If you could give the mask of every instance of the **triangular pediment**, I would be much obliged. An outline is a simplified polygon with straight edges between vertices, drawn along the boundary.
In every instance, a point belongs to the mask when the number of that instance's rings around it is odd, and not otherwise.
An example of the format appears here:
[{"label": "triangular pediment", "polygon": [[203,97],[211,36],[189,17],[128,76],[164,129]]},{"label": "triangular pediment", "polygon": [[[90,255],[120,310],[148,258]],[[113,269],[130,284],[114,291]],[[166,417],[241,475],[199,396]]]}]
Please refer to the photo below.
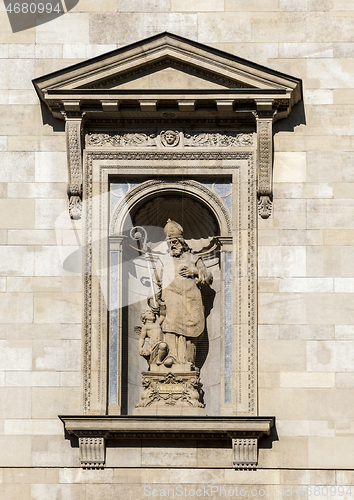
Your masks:
[{"label": "triangular pediment", "polygon": [[149,84],[150,80],[154,88],[167,89],[174,72],[177,80],[172,85],[182,85],[178,88],[188,88],[187,83],[194,88],[223,88],[294,89],[299,84],[299,79],[286,75],[241,58],[181,37],[167,33],[161,34],[83,62],[34,80],[34,84],[40,93],[44,89],[107,89],[124,87],[128,89],[130,80],[134,88],[139,88],[139,79],[142,85]]}]

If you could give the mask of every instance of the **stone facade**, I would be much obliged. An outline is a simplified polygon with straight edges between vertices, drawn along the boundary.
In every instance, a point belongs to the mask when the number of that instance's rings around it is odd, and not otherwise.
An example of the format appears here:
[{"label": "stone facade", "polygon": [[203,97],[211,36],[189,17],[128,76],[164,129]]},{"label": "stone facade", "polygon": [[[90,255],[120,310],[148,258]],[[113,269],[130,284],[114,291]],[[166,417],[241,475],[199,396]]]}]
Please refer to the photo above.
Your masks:
[{"label": "stone facade", "polygon": [[[261,490],[277,490],[277,496],[300,497],[312,493],[350,498],[348,486],[353,483],[353,404],[354,370],[353,365],[354,319],[352,296],[354,291],[353,246],[354,239],[352,171],[353,147],[353,108],[354,12],[350,0],[177,0],[81,0],[72,11],[52,21],[18,33],[12,33],[4,4],[0,6],[1,31],[0,130],[0,298],[1,310],[0,391],[1,431],[0,461],[1,473],[0,498],[34,500],[65,498],[76,500],[135,498],[166,495],[182,491],[186,499],[201,487],[202,495],[217,498],[243,487],[251,496],[265,496]],[[67,141],[63,119],[55,118],[37,96],[31,80],[165,31],[188,38],[302,80],[303,100],[294,106],[288,118],[274,122],[273,204],[270,211],[265,199],[258,220],[258,340],[258,406],[256,415],[276,417],[275,427],[268,437],[259,438],[258,470],[234,470],[233,460],[244,460],[236,436],[227,441],[200,435],[180,440],[177,435],[162,443],[147,434],[107,442],[104,470],[82,470],[82,462],[102,464],[101,437],[81,438],[66,436],[58,415],[82,415],[86,394],[100,395],[106,366],[102,338],[97,334],[89,346],[83,334],[86,278],[77,272],[81,264],[69,258],[84,241],[81,214],[68,215],[68,193],[71,205],[75,207],[79,193],[77,177],[68,175]],[[67,127],[81,136],[74,109],[67,109],[71,122]],[[181,133],[177,148],[193,150],[192,139]],[[84,376],[89,352],[93,376],[90,386]],[[207,137],[207,148],[220,148],[220,137]],[[103,324],[100,307],[93,310],[93,325]],[[116,165],[128,164],[119,158],[120,148],[113,145]],[[252,463],[252,438],[243,444]],[[146,89],[157,85],[158,79],[146,76]],[[91,156],[102,154],[91,141]],[[234,143],[234,147],[250,147],[250,143]],[[97,402],[92,414],[102,413]],[[261,196],[269,196],[265,182]],[[101,165],[109,165],[109,160],[101,157]],[[190,74],[191,87],[198,77]],[[156,142],[149,150],[165,146]]]}]

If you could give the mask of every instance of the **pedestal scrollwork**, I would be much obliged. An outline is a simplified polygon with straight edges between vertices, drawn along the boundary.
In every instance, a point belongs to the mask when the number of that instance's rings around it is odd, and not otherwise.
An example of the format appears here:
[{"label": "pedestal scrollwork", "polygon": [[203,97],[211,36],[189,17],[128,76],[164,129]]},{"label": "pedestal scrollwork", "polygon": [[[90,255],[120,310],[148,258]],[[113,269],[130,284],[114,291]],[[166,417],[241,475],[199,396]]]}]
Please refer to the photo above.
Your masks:
[{"label": "pedestal scrollwork", "polygon": [[64,111],[62,113],[65,119],[65,125],[67,148],[67,160],[69,177],[69,181],[67,191],[69,202],[69,212],[71,219],[77,220],[82,218],[82,183],[83,179],[82,168],[82,140],[83,124],[85,113],[81,113],[80,111]]}]

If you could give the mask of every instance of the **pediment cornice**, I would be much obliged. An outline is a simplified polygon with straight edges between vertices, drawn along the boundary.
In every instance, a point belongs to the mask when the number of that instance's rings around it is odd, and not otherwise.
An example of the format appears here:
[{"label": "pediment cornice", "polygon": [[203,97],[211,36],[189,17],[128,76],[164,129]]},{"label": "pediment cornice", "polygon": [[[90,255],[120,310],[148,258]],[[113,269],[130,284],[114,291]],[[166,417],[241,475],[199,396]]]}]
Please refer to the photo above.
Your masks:
[{"label": "pediment cornice", "polygon": [[[275,119],[283,118],[288,115],[293,105],[301,99],[301,80],[264,67],[241,58],[181,37],[167,33],[163,33],[142,41],[36,79],[32,81],[40,97],[47,105],[54,116],[62,119],[62,113],[70,111],[83,112],[89,115],[110,112],[123,119],[127,112],[148,112],[154,114],[174,107],[180,118],[189,117],[202,108],[205,115],[205,107],[210,112],[216,112],[219,117],[227,115],[231,116],[247,104],[250,113],[255,110],[260,99],[271,99],[277,111]],[[178,88],[171,87],[161,73],[168,68],[170,81],[180,83]],[[151,89],[149,77],[154,77],[154,82]]]}]

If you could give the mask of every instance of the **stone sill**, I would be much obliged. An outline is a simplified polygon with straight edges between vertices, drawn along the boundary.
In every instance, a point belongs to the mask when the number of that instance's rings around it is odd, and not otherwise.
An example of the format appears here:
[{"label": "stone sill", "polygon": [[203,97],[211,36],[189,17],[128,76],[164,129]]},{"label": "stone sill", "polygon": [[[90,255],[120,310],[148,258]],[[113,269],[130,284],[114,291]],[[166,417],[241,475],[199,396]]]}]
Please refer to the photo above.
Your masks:
[{"label": "stone sill", "polygon": [[275,422],[275,417],[212,417],[178,416],[72,416],[59,416],[64,425],[66,431],[79,439],[81,465],[85,468],[104,468],[106,440],[111,439],[201,439],[205,440],[212,439],[232,439],[233,456],[233,467],[239,469],[253,469],[257,466],[258,448],[258,439],[264,434],[268,435]]}]

